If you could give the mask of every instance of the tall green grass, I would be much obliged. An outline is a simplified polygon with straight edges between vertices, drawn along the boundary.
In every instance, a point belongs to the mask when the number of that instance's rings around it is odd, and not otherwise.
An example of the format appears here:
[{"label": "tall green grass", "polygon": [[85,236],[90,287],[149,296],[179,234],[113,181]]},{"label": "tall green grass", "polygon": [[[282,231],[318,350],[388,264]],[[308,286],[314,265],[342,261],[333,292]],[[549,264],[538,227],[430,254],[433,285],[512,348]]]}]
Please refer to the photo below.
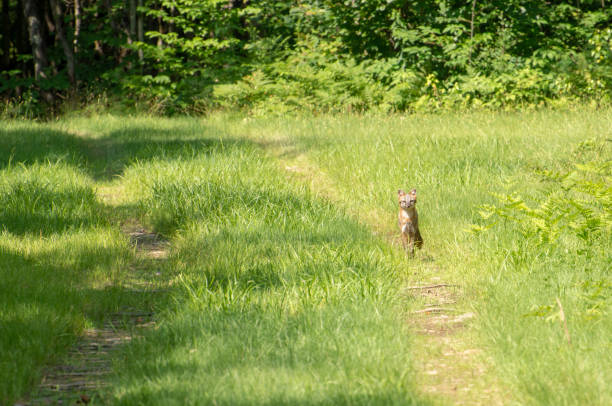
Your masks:
[{"label": "tall green grass", "polygon": [[[4,287],[18,285],[22,298],[40,306],[48,302],[50,323],[39,312],[28,315],[17,302],[0,320],[10,334],[7,343],[19,343],[13,352],[2,351],[8,370],[19,370],[20,377],[6,375],[8,400],[27,394],[43,365],[58,360],[85,325],[95,324],[122,306],[154,306],[158,311],[158,326],[125,350],[117,364],[118,378],[104,398],[111,404],[297,404],[423,404],[414,387],[409,340],[396,299],[398,282],[402,277],[403,257],[331,203],[315,197],[305,186],[290,182],[259,146],[233,129],[238,120],[204,121],[193,119],[160,120],[145,117],[129,119],[107,116],[88,119],[77,117],[43,125],[7,123],[7,145],[17,145],[5,159],[3,201],[11,202],[1,241],[6,250],[3,256],[18,261],[18,266],[8,266],[1,275]],[[170,303],[138,299],[129,289],[137,259],[120,232],[121,223],[135,220],[170,239],[172,249],[166,262],[143,264],[169,280]],[[47,134],[59,134],[57,150],[68,149],[71,153],[51,155],[47,149],[24,148],[19,134],[52,145],[55,139]],[[23,272],[45,282],[45,289],[19,277]],[[29,329],[21,330],[10,320],[18,320]],[[56,272],[43,272],[57,262]],[[44,255],[28,256],[39,249]],[[29,332],[27,344],[21,336]],[[38,348],[35,354],[26,348]]]},{"label": "tall green grass", "polygon": [[[99,190],[115,188],[112,181],[133,159],[144,159],[157,154],[156,148],[162,148],[149,140],[136,141],[128,138],[133,134],[128,131],[111,133],[101,132],[95,127],[87,130],[79,124],[72,125],[65,122],[42,124],[14,121],[0,123],[0,404],[9,404],[27,395],[40,380],[42,368],[60,361],[84,329],[101,325],[113,313],[129,307],[147,310],[163,305],[163,299],[156,299],[141,288],[161,281],[152,281],[131,269],[151,266],[135,254],[120,226],[122,222],[138,217],[137,208],[124,196],[121,187],[115,192],[120,195],[112,205],[98,197]],[[138,134],[143,132],[141,124],[130,127]]]},{"label": "tall green grass", "polygon": [[[440,279],[461,284],[465,289],[464,307],[475,310],[479,344],[494,361],[493,374],[498,374],[514,400],[522,404],[610,404],[612,395],[607,379],[612,375],[610,307],[610,271],[612,263],[609,227],[587,242],[562,238],[573,231],[571,227],[561,235],[562,239],[543,244],[525,234],[514,222],[501,221],[487,232],[475,236],[469,232],[472,224],[483,224],[479,213],[483,204],[499,204],[494,194],[519,193],[530,205],[543,200],[552,189],[561,194],[563,205],[558,205],[559,215],[569,203],[587,201],[585,219],[576,218],[576,228],[585,221],[599,221],[593,215],[609,216],[609,185],[606,198],[604,185],[591,194],[567,197],[567,186],[541,179],[543,173],[570,172],[575,164],[595,159],[609,164],[611,159],[612,111],[581,110],[574,112],[491,113],[405,117],[320,117],[296,120],[256,121],[246,126],[252,137],[263,140],[273,132],[286,152],[282,158],[299,162],[299,156],[304,154],[331,187],[334,200],[354,216],[384,235],[394,235],[396,192],[399,187],[416,187],[419,192],[419,219],[426,246],[419,262],[411,264],[416,280]],[[557,299],[562,303],[572,343],[566,340]],[[602,147],[586,152],[584,146],[594,142]],[[599,211],[588,211],[589,205],[599,205]],[[546,208],[554,209],[554,201]],[[593,200],[601,195],[599,204]]]},{"label": "tall green grass", "polygon": [[[465,294],[458,306],[475,311],[474,332],[479,345],[494,362],[489,374],[499,376],[512,402],[523,404],[609,404],[612,398],[607,379],[611,374],[609,286],[611,262],[609,233],[598,233],[587,244],[573,239],[542,243],[526,235],[520,223],[505,220],[476,235],[472,225],[484,226],[481,205],[502,205],[494,195],[518,193],[531,208],[544,201],[555,185],[542,179],[541,172],[571,172],[574,163],[610,159],[610,148],[586,150],[578,144],[586,139],[611,139],[612,112],[583,110],[574,112],[487,113],[405,116],[310,116],[258,119],[222,114],[204,119],[102,116],[65,118],[48,124],[4,122],[0,130],[0,215],[2,231],[0,238],[0,393],[5,404],[25,395],[36,382],[44,365],[57,361],[85,327],[103,322],[104,316],[125,306],[156,308],[157,325],[127,347],[116,362],[116,379],[103,398],[110,404],[422,404],[441,402],[422,395],[415,383],[413,339],[408,327],[410,304],[401,294],[402,285],[438,279],[463,285]],[[400,187],[417,187],[420,224],[426,245],[415,260],[406,260],[396,239],[396,192]],[[167,260],[142,262],[121,231],[122,224],[138,222],[168,238],[171,246]],[[133,291],[134,279],[147,273],[163,279],[170,301]],[[572,343],[567,342],[556,299],[562,303]]]},{"label": "tall green grass", "polygon": [[157,161],[135,165],[125,174],[126,181],[140,181],[147,197],[141,201],[142,209],[154,227],[172,238],[173,248],[167,267],[176,274],[176,304],[167,310],[159,329],[129,351],[114,391],[117,404],[423,404],[414,391],[408,339],[396,306],[397,282],[401,277],[401,258],[369,231],[328,202],[317,199],[303,186],[291,184],[273,161],[255,145],[227,143],[222,137],[218,145],[207,153],[174,162]]},{"label": "tall green grass", "polygon": [[130,251],[126,242],[118,232],[110,228],[98,212],[99,206],[95,199],[93,189],[80,175],[61,164],[50,164],[4,170],[0,174],[0,228],[0,349],[0,391],[4,404],[27,392],[36,381],[40,370],[47,362],[58,360],[82,329],[102,319],[104,313],[117,308],[122,301],[122,292],[104,285],[118,278],[129,259]]}]

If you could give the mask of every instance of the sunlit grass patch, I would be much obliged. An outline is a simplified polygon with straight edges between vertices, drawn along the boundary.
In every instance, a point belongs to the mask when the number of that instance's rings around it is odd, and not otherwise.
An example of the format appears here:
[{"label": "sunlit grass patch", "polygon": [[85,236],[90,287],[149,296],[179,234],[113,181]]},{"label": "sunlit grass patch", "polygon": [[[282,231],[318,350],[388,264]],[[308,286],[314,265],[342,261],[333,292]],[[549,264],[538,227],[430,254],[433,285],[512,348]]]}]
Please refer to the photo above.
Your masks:
[{"label": "sunlit grass patch", "polygon": [[[223,299],[205,299],[206,305],[198,309],[183,308],[170,323],[140,347],[135,347],[134,358],[141,360],[139,371],[122,378],[123,386],[117,391],[121,404],[181,402],[185,403],[252,404],[416,404],[408,383],[411,378],[405,365],[410,362],[404,351],[395,353],[389,349],[401,348],[403,339],[384,316],[365,318],[362,313],[371,314],[370,308],[353,305],[329,305],[313,307],[298,306],[295,312],[282,311],[288,307],[278,300],[274,303],[266,296],[269,305],[241,304],[240,298],[216,308],[213,303],[222,303]],[[149,354],[165,348],[166,357],[154,359]]]},{"label": "sunlit grass patch", "polygon": [[[603,337],[610,336],[609,301],[603,300],[609,293],[610,265],[610,239],[604,233],[593,239],[590,232],[584,235],[588,242],[579,245],[562,235],[558,243],[543,245],[521,233],[511,222],[502,219],[495,228],[476,236],[469,233],[472,224],[479,222],[482,205],[498,202],[494,194],[519,193],[528,202],[542,200],[542,194],[554,187],[563,200],[567,188],[542,180],[542,173],[560,173],[573,169],[575,164],[594,159],[610,162],[610,148],[599,148],[597,140],[609,139],[612,133],[610,110],[594,112],[587,109],[575,112],[543,112],[499,114],[486,113],[421,116],[385,116],[304,118],[296,121],[281,119],[252,133],[252,137],[263,140],[271,131],[287,134],[281,141],[293,147],[285,149],[304,155],[335,189],[333,201],[384,235],[393,236],[396,232],[396,192],[399,187],[415,187],[419,192],[419,222],[425,241],[423,258],[427,260],[410,264],[414,280],[443,280],[461,284],[467,294],[461,305],[478,314],[474,326],[480,335],[479,343],[494,359],[494,368],[489,373],[500,375],[516,400],[526,404],[608,404],[612,396],[603,377],[610,375],[609,344]],[[582,202],[574,201],[586,207],[584,216],[575,217],[573,228],[580,230],[584,222],[593,222],[593,230],[600,226],[594,215],[602,216],[601,201],[592,212]],[[567,342],[557,300],[562,302],[572,344]],[[556,220],[534,217],[534,223]],[[572,199],[565,199],[559,210],[570,204]],[[545,209],[557,207],[553,200]]]},{"label": "sunlit grass patch", "polygon": [[92,183],[79,171],[60,161],[56,163],[38,164],[29,167],[19,166],[12,170],[4,170],[0,187],[0,205],[3,209],[0,213],[0,227],[6,231],[17,235],[28,234],[49,235],[53,233],[61,233],[71,229],[92,227],[104,224],[106,220],[101,214],[101,206],[97,201]]},{"label": "sunlit grass patch", "polygon": [[[396,282],[401,276],[402,257],[328,201],[317,198],[306,187],[290,182],[261,148],[236,130],[237,120],[126,118],[110,117],[70,118],[50,125],[15,125],[32,141],[49,128],[62,135],[59,150],[70,144],[73,158],[22,150],[19,144],[7,169],[5,200],[12,204],[14,224],[7,221],[2,239],[7,267],[2,274],[7,286],[18,285],[1,322],[15,328],[9,338],[17,341],[21,333],[13,321],[22,316],[23,332],[30,332],[30,350],[19,349],[2,361],[20,370],[3,381],[11,399],[24,394],[35,382],[42,366],[58,358],[84,327],[125,306],[142,305],[130,290],[135,274],[148,267],[170,281],[166,288],[174,304],[148,301],[143,305],[157,307],[158,327],[130,346],[116,366],[121,373],[108,399],[125,403],[212,402],[232,404],[248,402],[333,404],[416,403],[410,354],[400,309],[395,306]],[[168,260],[159,262],[139,260],[120,230],[124,223],[142,224],[170,239]],[[45,283],[54,293],[17,276],[24,272]],[[45,219],[19,224],[24,214]],[[43,342],[48,335],[66,338]],[[37,306],[24,306],[26,299]],[[25,361],[16,367],[17,358]]]}]

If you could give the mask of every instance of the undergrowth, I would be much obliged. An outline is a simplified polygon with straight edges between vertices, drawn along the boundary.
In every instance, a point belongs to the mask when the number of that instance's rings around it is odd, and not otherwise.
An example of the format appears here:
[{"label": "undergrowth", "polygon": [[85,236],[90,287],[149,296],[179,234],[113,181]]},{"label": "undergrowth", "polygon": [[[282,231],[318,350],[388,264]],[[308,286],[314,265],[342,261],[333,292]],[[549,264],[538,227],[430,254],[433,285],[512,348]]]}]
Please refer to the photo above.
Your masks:
[{"label": "undergrowth", "polygon": [[[529,200],[521,198],[517,192],[503,195],[496,194],[497,204],[480,206],[481,225],[473,226],[472,232],[486,235],[503,232],[514,236],[516,242],[510,246],[486,245],[506,258],[499,266],[503,270],[496,280],[510,288],[503,293],[491,285],[488,289],[493,306],[483,309],[489,317],[484,327],[494,344],[494,352],[502,361],[502,366],[522,392],[524,402],[531,404],[606,404],[612,395],[606,388],[606,377],[612,373],[609,341],[606,337],[611,328],[610,317],[612,310],[611,256],[612,248],[612,164],[609,140],[602,136],[581,142],[571,152],[571,162],[565,170],[538,169],[536,173],[540,180]],[[505,328],[500,327],[501,321],[524,324],[529,329],[504,336]],[[530,298],[521,306],[516,306],[513,314],[507,314],[508,302],[519,301],[518,297]],[[543,352],[538,338],[548,341],[549,351]],[[516,356],[519,350],[524,363],[505,361]],[[567,381],[580,390],[566,390]]]}]

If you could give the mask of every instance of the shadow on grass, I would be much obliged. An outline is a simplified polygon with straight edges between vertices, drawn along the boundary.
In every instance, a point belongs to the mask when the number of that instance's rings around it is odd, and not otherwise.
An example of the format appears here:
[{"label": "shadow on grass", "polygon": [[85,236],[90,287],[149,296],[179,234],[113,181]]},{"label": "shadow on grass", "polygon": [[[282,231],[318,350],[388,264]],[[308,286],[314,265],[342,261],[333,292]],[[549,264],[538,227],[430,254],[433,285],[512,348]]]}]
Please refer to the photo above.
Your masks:
[{"label": "shadow on grass", "polygon": [[105,318],[123,308],[134,308],[150,310],[155,306],[164,306],[159,294],[122,286],[114,281],[134,261],[133,252],[127,244],[108,241],[102,238],[95,241],[88,240],[88,234],[76,237],[69,232],[51,238],[13,237],[3,234],[4,241],[0,240],[0,332],[0,404],[11,404],[39,382],[41,368],[60,359],[88,323],[98,326],[103,324]]},{"label": "shadow on grass", "polygon": [[101,320],[105,314],[123,307],[141,303],[141,298],[133,303],[129,301],[134,293],[146,293],[146,290],[125,288],[114,282],[124,278],[137,261],[131,247],[119,241],[113,242],[101,238],[97,241],[85,241],[89,236],[85,235],[80,237],[60,239],[54,241],[44,238],[34,243],[46,247],[14,249],[6,242],[0,245],[0,305],[1,310],[10,307],[27,309],[34,305],[52,309],[51,313],[57,315],[67,312],[90,316],[95,320]]},{"label": "shadow on grass", "polygon": [[154,307],[163,308],[165,302],[156,294],[147,293],[138,280],[152,274],[158,284],[163,277],[155,276],[161,264],[144,263],[116,230],[115,222],[137,217],[137,206],[110,207],[99,202],[89,182],[77,179],[83,172],[96,181],[107,181],[122,173],[126,167],[137,161],[187,159],[201,154],[222,153],[244,145],[243,141],[221,140],[180,130],[173,131],[138,125],[97,138],[88,138],[42,126],[35,128],[25,125],[21,128],[0,128],[0,170],[10,168],[0,185],[0,332],[0,403],[11,402],[28,391],[37,380],[41,367],[64,353],[87,322],[97,324],[110,314],[126,307],[149,311]]},{"label": "shadow on grass", "polygon": [[[8,374],[1,379],[0,392],[8,393],[9,401],[24,393],[35,381],[38,368],[56,354],[63,352],[83,326],[86,316],[98,323],[107,314],[127,305],[141,309],[170,308],[167,304],[154,297],[123,286],[121,276],[112,275],[135,264],[135,253],[127,244],[98,240],[89,243],[64,237],[105,227],[104,215],[113,209],[128,217],[134,208],[117,208],[106,206],[86,197],[92,191],[74,188],[63,191],[33,181],[19,183],[4,197],[13,207],[1,220],[11,235],[0,247],[0,321],[11,333],[0,338],[1,347],[13,349],[10,353],[2,351],[0,362],[6,371],[18,370],[22,375]],[[220,153],[251,144],[245,141],[199,138],[194,135],[142,126],[134,126],[127,130],[112,132],[101,138],[83,138],[62,131],[0,130],[0,169],[14,164],[29,165],[39,162],[62,160],[69,165],[81,168],[95,180],[107,181],[122,173],[132,162],[162,159],[176,160],[202,154]],[[330,223],[336,221],[325,214],[331,208],[309,197],[268,190],[232,188],[222,183],[212,194],[192,187],[186,182],[193,194],[176,203],[176,190],[168,189],[162,199],[173,204],[167,207],[160,205],[157,209],[164,214],[171,211],[170,207],[179,207],[171,226],[177,227],[214,213],[227,215],[236,208],[249,210],[253,219],[264,217],[268,224],[276,223],[279,214],[296,215],[300,220],[288,222],[296,231],[271,230],[278,235],[271,239],[269,233],[240,234],[242,239],[227,242],[247,246],[255,252],[266,234],[269,246],[274,247],[280,240],[308,245],[340,244],[355,238],[356,228],[341,223],[317,230],[325,216]],[[354,393],[341,393],[332,386],[326,386],[327,394],[288,395],[284,397],[269,396],[264,400],[228,400],[225,404],[311,404],[418,404],[404,389],[385,388],[365,394],[350,385]],[[288,331],[282,321],[264,331],[269,337],[258,337],[261,313],[245,321],[239,308],[224,321],[228,340],[233,339],[235,352],[229,354],[238,367],[243,366],[240,354],[245,343],[234,338],[236,326],[247,333],[245,342],[263,351],[270,345],[266,338],[274,338],[275,330]],[[180,382],[200,372],[201,365],[179,363],[167,369],[155,364],[161,357],[144,354],[142,358],[132,358],[129,368],[140,386],[154,379],[175,378]],[[150,392],[124,396],[125,404],[147,403],[165,397],[169,400],[184,399],[203,404],[217,399],[195,399],[180,385],[156,389]],[[261,262],[247,269],[241,281],[251,281],[264,288],[279,286],[283,280],[265,252]],[[60,238],[56,245],[48,249],[13,249],[10,239],[31,238],[38,232],[51,238],[41,238],[41,245]],[[205,325],[181,326],[168,321],[178,334],[195,336],[194,340],[206,334]],[[158,329],[150,333],[151,347],[157,355],[168,350]],[[268,357],[281,369],[298,365],[291,356],[277,357],[273,354]],[[290,350],[299,350],[300,336],[288,335],[281,340],[291,341]],[[227,285],[234,276],[220,272],[216,276],[222,285]],[[201,254],[195,244],[190,255],[194,258]],[[31,367],[23,369],[17,362],[25,360]],[[182,203],[196,205],[183,212]],[[329,328],[331,338],[325,342],[334,342],[334,330]],[[219,373],[219,366],[203,365]],[[171,350],[181,347],[182,343],[172,343]],[[314,262],[310,266],[314,272],[320,263]],[[140,378],[140,369],[151,373]],[[325,357],[335,355],[321,352]],[[190,266],[199,263],[194,259]]]},{"label": "shadow on grass", "polygon": [[[239,140],[198,137],[188,131],[160,129],[138,125],[133,125],[124,130],[111,132],[105,136],[97,138],[86,138],[66,132],[41,127],[34,129],[30,128],[0,129],[0,170],[10,167],[28,167],[37,163],[49,163],[62,162],[70,167],[81,169],[95,180],[102,181],[110,180],[123,172],[126,167],[135,162],[144,162],[155,159],[168,160],[186,159],[203,154],[220,153],[245,146],[247,142]],[[100,205],[91,187],[75,185],[58,177],[51,181],[37,179],[35,174],[26,179],[12,179],[9,174],[3,191],[0,185],[0,229],[18,235],[34,234],[46,236],[65,232],[77,228],[85,228],[108,223],[104,217],[116,217],[117,213],[128,215],[128,210]]]},{"label": "shadow on grass", "polygon": [[[249,144],[243,140],[208,137],[198,136],[185,132],[134,125],[127,130],[115,131],[98,138],[86,138],[64,131],[55,130],[42,127],[38,128],[0,129],[0,170],[10,166],[62,161],[82,169],[96,180],[109,180],[122,173],[127,166],[137,161],[147,161],[153,159],[178,159],[227,150]],[[207,129],[202,127],[202,132],[206,133]]]}]

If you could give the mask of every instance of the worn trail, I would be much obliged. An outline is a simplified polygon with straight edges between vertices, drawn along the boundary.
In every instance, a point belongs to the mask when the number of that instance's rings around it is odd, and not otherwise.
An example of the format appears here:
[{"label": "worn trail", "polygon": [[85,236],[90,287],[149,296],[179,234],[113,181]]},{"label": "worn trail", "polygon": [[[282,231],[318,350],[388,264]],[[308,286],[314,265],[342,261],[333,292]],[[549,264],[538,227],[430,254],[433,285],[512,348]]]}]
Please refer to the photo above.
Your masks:
[{"label": "worn trail", "polygon": [[[435,276],[426,281],[423,275],[415,275],[408,278],[407,285],[402,289],[407,309],[407,322],[415,336],[413,341],[417,372],[417,380],[422,391],[436,403],[464,405],[503,405],[507,397],[493,373],[490,359],[486,355],[475,343],[470,328],[477,315],[466,309],[465,288],[450,280],[441,280]],[[259,141],[260,145],[279,161],[279,166],[287,172],[289,176],[310,186],[314,194],[338,202],[342,202],[343,194],[338,191],[326,173],[309,159],[306,153],[298,151],[292,141],[285,137],[280,136],[273,140]],[[381,227],[380,219],[387,215],[376,208],[360,207],[358,220],[372,229],[374,233],[388,240],[390,244],[399,246],[399,232],[391,232]],[[417,255],[415,261],[421,261],[427,254]],[[429,256],[426,261],[433,261]],[[396,213],[388,213],[390,217]],[[408,261],[407,267],[412,267]]]},{"label": "worn trail", "polygon": [[[127,308],[117,313],[109,314],[101,327],[86,329],[81,337],[68,352],[62,361],[45,369],[41,381],[27,400],[17,402],[14,406],[61,404],[86,404],[99,397],[102,390],[107,387],[112,370],[112,360],[115,352],[123,345],[127,344],[146,329],[155,325],[155,314],[145,309]],[[133,225],[124,230],[135,248],[136,256],[148,259],[154,263],[166,257],[168,244],[155,234]],[[133,293],[139,295],[158,292],[147,279],[153,280],[154,278],[143,278],[143,269],[133,269],[134,279],[140,281],[136,286],[132,286]]]},{"label": "worn trail", "polygon": [[445,403],[461,405],[504,405],[504,396],[490,371],[491,366],[483,351],[474,343],[470,333],[471,324],[477,315],[470,311],[464,311],[462,302],[465,296],[463,288],[458,285],[432,282],[421,285],[405,287],[407,299],[419,303],[409,315],[408,322],[416,336],[415,343],[415,355],[420,387],[426,393]]}]

